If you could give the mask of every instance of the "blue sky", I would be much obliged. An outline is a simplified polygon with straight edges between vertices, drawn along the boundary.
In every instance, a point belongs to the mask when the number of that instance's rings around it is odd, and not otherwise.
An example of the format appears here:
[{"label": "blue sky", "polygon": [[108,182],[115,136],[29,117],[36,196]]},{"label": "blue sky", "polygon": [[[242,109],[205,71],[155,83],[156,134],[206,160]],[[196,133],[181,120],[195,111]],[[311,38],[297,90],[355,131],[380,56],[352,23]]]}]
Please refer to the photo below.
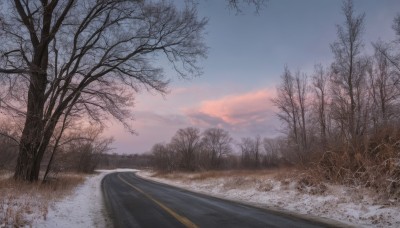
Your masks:
[{"label": "blue sky", "polygon": [[[164,97],[144,91],[137,95],[134,110],[135,120],[132,125],[139,135],[132,135],[125,131],[122,126],[112,123],[106,133],[107,136],[113,135],[115,139],[114,147],[118,153],[141,153],[150,150],[152,145],[158,142],[168,142],[177,129],[193,125],[202,129],[218,126],[229,130],[235,139],[259,135],[263,137],[272,137],[278,135],[280,126],[270,102],[285,64],[292,70],[300,70],[311,74],[315,64],[321,63],[327,67],[334,60],[329,45],[336,40],[336,25],[342,23],[344,19],[341,13],[342,0],[270,0],[266,7],[255,15],[253,7],[246,7],[241,15],[228,9],[226,1],[200,0],[198,6],[199,16],[208,18],[209,22],[206,28],[205,41],[209,47],[208,58],[201,61],[204,73],[201,77],[185,80],[177,78],[175,73],[166,64],[165,72],[172,81],[170,85],[171,93]],[[395,15],[400,12],[400,0],[354,0],[356,14],[366,12],[364,39],[366,54],[372,54],[371,42],[379,40],[390,41],[396,38],[391,26]]]}]

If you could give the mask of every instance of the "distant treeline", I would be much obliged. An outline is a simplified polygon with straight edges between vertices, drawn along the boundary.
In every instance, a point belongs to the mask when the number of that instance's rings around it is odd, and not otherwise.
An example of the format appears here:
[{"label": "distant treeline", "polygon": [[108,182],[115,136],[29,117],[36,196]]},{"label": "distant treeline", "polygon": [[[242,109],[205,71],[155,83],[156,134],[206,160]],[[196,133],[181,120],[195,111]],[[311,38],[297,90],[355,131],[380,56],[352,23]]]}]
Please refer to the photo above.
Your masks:
[{"label": "distant treeline", "polygon": [[105,153],[100,155],[99,162],[97,166],[98,169],[107,169],[124,168],[128,168],[141,169],[150,167],[151,165],[152,156],[149,154],[119,154],[115,153],[111,154]]},{"label": "distant treeline", "polygon": [[279,155],[284,149],[286,141],[283,139],[271,139],[258,137],[252,138],[242,138],[239,143],[234,142],[228,131],[218,128],[210,128],[202,132],[197,128],[189,127],[178,130],[169,143],[158,143],[154,145],[151,151],[151,166],[161,171],[169,172],[177,170],[192,171],[216,169],[231,169],[244,168],[248,169],[261,168],[269,168],[276,167],[283,164],[287,165],[289,161],[287,161],[285,156]]}]

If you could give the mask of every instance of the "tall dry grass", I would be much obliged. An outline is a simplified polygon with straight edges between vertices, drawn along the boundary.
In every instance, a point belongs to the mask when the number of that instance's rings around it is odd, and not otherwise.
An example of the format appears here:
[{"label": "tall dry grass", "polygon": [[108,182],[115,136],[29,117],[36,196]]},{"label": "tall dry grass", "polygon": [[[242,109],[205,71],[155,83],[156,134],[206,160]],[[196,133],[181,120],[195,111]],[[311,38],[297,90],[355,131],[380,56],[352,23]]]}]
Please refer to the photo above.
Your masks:
[{"label": "tall dry grass", "polygon": [[383,197],[400,202],[400,130],[395,127],[385,127],[376,131],[363,141],[363,147],[354,155],[354,159],[351,158],[351,155],[344,145],[339,145],[324,153],[310,170],[310,172],[314,173],[322,180],[348,185],[365,187],[373,189]]},{"label": "tall dry grass", "polygon": [[48,209],[50,205],[56,201],[61,199],[72,192],[72,190],[80,184],[84,182],[86,176],[79,174],[60,174],[57,178],[45,183],[27,183],[19,181],[15,181],[10,174],[3,172],[0,178],[0,227],[20,227],[31,226],[32,222],[37,219],[47,219]]},{"label": "tall dry grass", "polygon": [[318,175],[312,175],[303,167],[280,167],[272,169],[230,170],[205,171],[199,172],[158,172],[153,174],[153,177],[167,179],[184,183],[198,182],[202,182],[206,185],[222,185],[226,190],[237,189],[256,189],[257,191],[264,192],[271,191],[276,185],[280,185],[284,189],[288,189],[294,187],[300,192],[316,195],[324,194],[327,190],[327,186],[322,182]]},{"label": "tall dry grass", "polygon": [[257,177],[269,175],[275,175],[282,172],[287,172],[287,169],[275,169],[273,170],[269,169],[247,170],[233,169],[235,170],[214,170],[194,172],[184,172],[180,171],[170,172],[161,172],[159,171],[153,174],[154,177],[158,177],[170,179],[183,179],[195,181],[199,181],[216,178],[235,177]]}]

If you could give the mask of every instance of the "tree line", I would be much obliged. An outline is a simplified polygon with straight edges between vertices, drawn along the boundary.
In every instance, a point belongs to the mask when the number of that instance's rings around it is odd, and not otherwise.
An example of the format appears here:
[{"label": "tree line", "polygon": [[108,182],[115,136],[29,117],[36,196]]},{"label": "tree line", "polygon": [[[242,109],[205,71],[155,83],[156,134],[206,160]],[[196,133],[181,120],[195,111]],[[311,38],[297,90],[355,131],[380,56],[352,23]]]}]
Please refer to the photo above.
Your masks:
[{"label": "tree line", "polygon": [[285,139],[288,150],[293,151],[290,161],[318,169],[318,173],[331,180],[349,183],[362,183],[366,185],[378,185],[385,186],[386,190],[391,191],[396,188],[399,193],[400,173],[400,55],[399,49],[400,33],[400,14],[395,18],[392,26],[397,36],[396,40],[387,42],[379,41],[372,43],[373,55],[368,55],[365,50],[366,45],[363,40],[365,28],[365,14],[356,14],[351,0],[343,1],[342,12],[345,20],[342,24],[337,26],[337,40],[330,45],[334,58],[333,62],[328,66],[316,65],[313,73],[307,74],[300,71],[293,72],[286,65],[281,76],[281,81],[277,88],[277,96],[272,101],[279,111],[278,115],[284,126]]},{"label": "tree line", "polygon": [[209,128],[201,132],[199,128],[192,127],[179,129],[171,139],[169,143],[158,143],[153,146],[150,152],[151,154],[150,166],[160,171],[168,172],[180,170],[183,171],[194,171],[244,168],[249,169],[266,168],[270,168],[285,164],[284,157],[278,156],[278,152],[283,145],[283,140],[265,138],[263,139],[259,136],[254,138],[246,137],[237,142],[231,137],[229,132],[220,128]]}]

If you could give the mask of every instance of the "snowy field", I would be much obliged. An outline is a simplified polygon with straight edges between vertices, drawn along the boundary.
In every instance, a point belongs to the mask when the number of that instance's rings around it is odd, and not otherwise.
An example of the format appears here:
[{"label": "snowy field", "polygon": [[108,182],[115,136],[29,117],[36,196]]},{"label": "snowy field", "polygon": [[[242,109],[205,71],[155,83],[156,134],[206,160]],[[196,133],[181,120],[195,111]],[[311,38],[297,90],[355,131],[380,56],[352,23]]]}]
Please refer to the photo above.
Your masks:
[{"label": "snowy field", "polygon": [[[331,219],[357,227],[400,227],[400,207],[397,203],[380,199],[366,189],[358,189],[329,185],[311,186],[303,181],[294,181],[290,178],[283,178],[268,174],[248,175],[230,175],[226,173],[222,175],[213,173],[188,174],[182,173],[168,175],[156,176],[152,172],[139,170],[138,175],[151,180],[173,185],[193,191],[218,197],[246,203],[270,209],[287,211],[312,217],[316,216]],[[111,223],[108,219],[104,206],[101,189],[101,180],[107,173],[125,171],[138,171],[129,169],[119,169],[115,170],[99,170],[97,174],[86,177],[85,182],[77,187],[69,196],[63,197],[58,201],[49,203],[47,214],[43,215],[33,213],[26,216],[36,219],[31,223],[32,227],[64,228],[75,227],[110,227]],[[0,228],[5,226],[0,223]]]}]

